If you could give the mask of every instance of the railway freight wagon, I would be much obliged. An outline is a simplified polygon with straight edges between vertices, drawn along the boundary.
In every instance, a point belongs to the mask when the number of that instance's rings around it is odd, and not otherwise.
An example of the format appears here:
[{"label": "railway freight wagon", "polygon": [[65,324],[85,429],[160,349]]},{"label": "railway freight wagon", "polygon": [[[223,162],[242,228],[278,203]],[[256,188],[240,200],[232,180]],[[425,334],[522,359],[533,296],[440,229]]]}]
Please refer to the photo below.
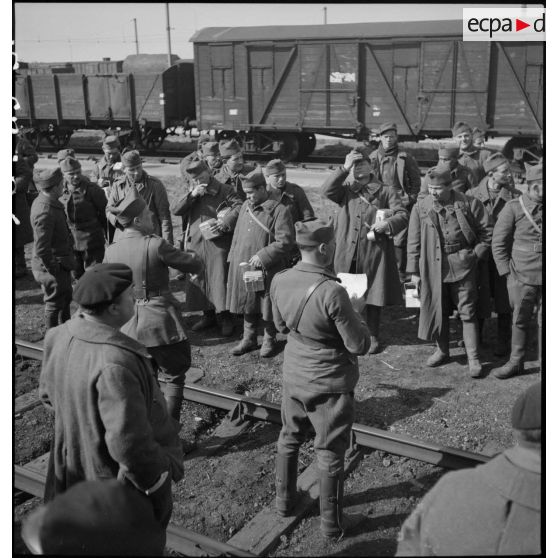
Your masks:
[{"label": "railway freight wagon", "polygon": [[177,126],[187,126],[187,122],[195,117],[193,63],[174,56],[176,63],[167,69],[166,56],[159,60],[160,55],[139,55],[126,58],[122,64],[123,73],[101,74],[63,74],[19,75],[15,81],[15,95],[21,108],[16,113],[18,126],[34,129],[38,142],[43,136],[53,145],[60,148],[66,145],[75,129],[119,129],[123,140],[134,139],[146,148],[155,148],[161,144],[169,128]]},{"label": "railway freight wagon", "polygon": [[204,28],[194,35],[197,123],[199,129],[218,129],[222,136],[238,135],[248,149],[277,152],[290,159],[308,154],[314,149],[316,133],[366,139],[382,122],[396,121],[403,140],[447,137],[454,123],[463,120],[486,131],[489,136],[512,136],[508,149],[539,138],[543,122],[543,42],[462,42],[462,21],[433,21],[426,22],[368,23],[303,26]]}]

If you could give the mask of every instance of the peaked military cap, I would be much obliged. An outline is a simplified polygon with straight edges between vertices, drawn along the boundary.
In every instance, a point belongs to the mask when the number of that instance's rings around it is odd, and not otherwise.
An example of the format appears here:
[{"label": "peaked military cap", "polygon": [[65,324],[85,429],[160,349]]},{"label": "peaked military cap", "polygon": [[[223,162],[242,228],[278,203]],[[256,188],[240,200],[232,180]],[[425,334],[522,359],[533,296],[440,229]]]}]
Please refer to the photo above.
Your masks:
[{"label": "peaked military cap", "polygon": [[60,162],[60,170],[63,172],[70,172],[76,170],[81,169],[81,165],[79,161],[76,159],[72,157],[68,157],[66,158]]},{"label": "peaked military cap", "polygon": [[34,177],[34,181],[37,187],[42,190],[48,190],[57,185],[60,184],[63,179],[62,171],[57,167],[53,169],[44,169],[37,172]]},{"label": "peaked military cap", "polygon": [[469,124],[465,122],[460,121],[455,124],[452,129],[452,134],[453,136],[457,136],[463,133],[467,132],[471,133],[473,131],[472,130]]},{"label": "peaked military cap", "polygon": [[438,156],[445,159],[457,159],[459,155],[459,146],[452,144],[446,144],[439,147]]},{"label": "peaked military cap", "polygon": [[259,165],[256,169],[244,176],[240,175],[243,190],[253,190],[266,185],[265,178],[262,172],[262,169]]},{"label": "peaked military cap", "polygon": [[121,225],[126,226],[131,223],[133,219],[141,214],[147,206],[144,200],[139,194],[134,186],[129,191],[123,200],[114,208],[110,211],[115,214],[117,220]]},{"label": "peaked military cap", "polygon": [[426,180],[428,185],[441,185],[445,186],[450,184],[452,182],[452,178],[449,170],[446,165],[438,165],[440,166],[433,167],[428,170],[426,174]]},{"label": "peaked military cap", "polygon": [[264,169],[264,175],[268,176],[281,173],[286,171],[286,167],[282,160],[278,159],[274,159],[269,161]]},{"label": "peaked military cap", "polygon": [[102,263],[91,267],[85,272],[77,282],[73,292],[73,300],[83,306],[92,306],[113,301],[132,284],[133,280],[132,270],[127,265],[119,263]]},{"label": "peaked military cap", "polygon": [[518,397],[512,409],[511,418],[512,427],[517,430],[532,429],[540,429],[542,426],[542,415],[541,411],[542,405],[542,383],[538,382],[531,386]]},{"label": "peaked military cap", "polygon": [[301,245],[306,246],[317,246],[321,244],[330,242],[334,235],[334,229],[331,217],[328,221],[318,219],[296,222],[295,225],[296,242]]},{"label": "peaked military cap", "polygon": [[74,157],[75,159],[75,151],[70,148],[66,148],[68,149],[63,149],[57,152],[57,160],[59,164],[62,161],[67,157]]},{"label": "peaked military cap", "polygon": [[494,153],[487,158],[484,162],[483,165],[485,172],[489,173],[487,172],[494,170],[498,167],[504,164],[509,164],[508,159],[501,153]]},{"label": "peaked military cap", "polygon": [[113,135],[110,135],[105,137],[102,143],[103,148],[104,147],[115,148],[120,148],[120,143],[118,137],[117,137]]},{"label": "peaked military cap", "polygon": [[219,147],[220,155],[223,157],[229,157],[238,153],[242,153],[242,149],[236,140],[232,139],[233,140],[225,140],[219,143]]},{"label": "peaked military cap", "polygon": [[526,175],[526,181],[537,181],[543,179],[543,167],[540,163],[536,165],[525,165]]},{"label": "peaked military cap", "polygon": [[218,142],[210,141],[203,143],[202,150],[202,152],[204,156],[215,156],[215,157],[220,155]]},{"label": "peaked military cap", "polygon": [[474,127],[472,130],[472,135],[474,139],[476,138],[480,138],[484,139],[485,137],[485,132],[478,128],[479,127]]},{"label": "peaked military cap", "polygon": [[122,154],[121,158],[123,166],[127,168],[134,168],[140,166],[142,163],[141,156],[137,150],[132,150]]},{"label": "peaked military cap", "polygon": [[393,122],[388,122],[390,123],[385,123],[380,126],[378,133],[381,135],[388,131],[392,130],[396,132],[397,134],[397,124]]}]

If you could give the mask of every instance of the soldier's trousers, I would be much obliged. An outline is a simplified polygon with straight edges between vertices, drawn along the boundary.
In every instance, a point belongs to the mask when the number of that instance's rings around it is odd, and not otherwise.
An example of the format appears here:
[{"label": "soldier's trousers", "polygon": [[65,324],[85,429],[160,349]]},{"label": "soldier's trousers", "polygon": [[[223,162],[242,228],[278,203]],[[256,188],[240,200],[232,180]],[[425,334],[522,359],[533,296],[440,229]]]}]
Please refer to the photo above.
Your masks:
[{"label": "soldier's trousers", "polygon": [[185,375],[191,364],[191,347],[188,340],[183,340],[177,343],[155,347],[148,347],[147,350],[157,364],[159,371],[158,377],[162,385],[161,388],[164,394],[170,396],[182,396],[185,380]]},{"label": "soldier's trousers", "polygon": [[294,455],[298,453],[300,445],[304,442],[311,426],[315,432],[314,446],[319,470],[327,472],[331,477],[343,471],[345,453],[350,444],[350,433],[354,418],[354,392],[346,393],[320,393],[312,392],[294,385],[288,382],[283,382],[283,391],[281,408],[282,426],[278,441],[277,448],[278,453],[288,455]]},{"label": "soldier's trousers", "polygon": [[44,295],[43,299],[45,304],[45,316],[47,328],[58,325],[70,318],[70,305],[72,298],[71,271],[60,269],[56,275],[52,275],[46,271],[33,269],[32,272],[35,279],[40,284]]},{"label": "soldier's trousers", "polygon": [[75,279],[79,279],[89,267],[103,262],[105,249],[103,245],[102,247],[85,250],[79,250],[81,251],[74,250],[74,254],[76,262],[76,266],[73,274]]},{"label": "soldier's trousers", "polygon": [[476,269],[472,269],[463,279],[453,282],[442,282],[442,307],[444,316],[451,315],[453,307],[457,308],[461,321],[476,321],[476,306],[478,294],[476,284]]},{"label": "soldier's trousers", "polygon": [[537,319],[539,327],[542,325],[542,285],[529,285],[521,282],[510,274],[507,279],[507,284],[510,302],[513,311],[512,322],[512,327],[517,327],[524,330],[528,329],[534,310],[538,307]]}]

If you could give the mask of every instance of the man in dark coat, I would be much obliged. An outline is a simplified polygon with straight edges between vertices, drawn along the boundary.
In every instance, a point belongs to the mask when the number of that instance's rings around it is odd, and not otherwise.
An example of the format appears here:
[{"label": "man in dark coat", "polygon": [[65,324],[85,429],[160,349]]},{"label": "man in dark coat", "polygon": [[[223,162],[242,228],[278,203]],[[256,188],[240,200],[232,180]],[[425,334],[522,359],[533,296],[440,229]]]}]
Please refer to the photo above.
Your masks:
[{"label": "man in dark coat", "polygon": [[160,180],[147,174],[143,169],[140,154],[136,151],[129,151],[122,155],[122,161],[124,169],[124,175],[114,181],[107,203],[106,214],[109,221],[116,229],[114,241],[118,240],[122,230],[111,208],[115,208],[124,199],[131,188],[135,186],[139,194],[143,198],[152,214],[155,233],[173,245],[173,228],[166,189]]},{"label": "man in dark coat", "polygon": [[64,176],[64,189],[60,200],[64,207],[68,224],[73,236],[73,247],[76,263],[73,276],[77,279],[91,266],[103,261],[105,246],[105,240],[106,220],[105,211],[107,200],[102,188],[83,175],[81,169],[81,164],[75,159],[68,157],[59,164]]},{"label": "man in dark coat", "polygon": [[62,323],[70,318],[70,305],[72,296],[71,273],[75,264],[73,253],[73,241],[67,223],[63,205],[59,200],[63,190],[63,175],[59,168],[52,170],[43,170],[35,178],[35,183],[40,193],[33,202],[30,213],[30,219],[33,230],[34,245],[31,266],[34,278],[40,284],[44,295],[46,329],[50,328]]},{"label": "man in dark coat", "polygon": [[458,143],[460,148],[459,163],[472,171],[476,183],[478,184],[485,175],[484,166],[483,168],[484,161],[492,154],[489,150],[482,148],[478,148],[473,145],[473,138],[471,126],[464,122],[457,122],[452,129],[452,133],[454,140]]},{"label": "man in dark coat", "polygon": [[26,276],[28,272],[25,257],[25,245],[33,241],[33,232],[30,220],[30,207],[28,201],[28,194],[35,191],[35,186],[33,182],[33,174],[32,167],[24,158],[18,159],[15,164],[15,174],[12,193],[12,213],[16,220],[13,220],[12,230],[15,239],[14,248],[14,274],[17,279]]},{"label": "man in dark coat", "polygon": [[344,456],[350,442],[350,432],[354,417],[354,391],[359,375],[357,355],[364,355],[369,350],[370,338],[366,324],[352,306],[348,295],[331,269],[335,248],[333,224],[319,220],[295,223],[296,237],[302,259],[294,268],[278,273],[273,280],[270,291],[275,325],[279,331],[289,331],[283,366],[282,426],[277,446],[276,471],[276,502],[278,514],[288,516],[295,504],[296,496],[298,452],[312,426],[316,434],[314,444],[320,476],[320,497],[321,531],[326,537],[339,537],[345,526],[342,521],[344,470]]},{"label": "man in dark coat", "polygon": [[511,423],[518,445],[505,451],[487,463],[470,469],[446,473],[427,494],[402,526],[396,556],[422,556],[541,555],[541,485],[542,405],[541,386],[540,382],[531,387],[518,398],[511,412]]},{"label": "man in dark coat", "polygon": [[478,327],[476,313],[477,292],[476,279],[476,268],[478,259],[485,258],[490,248],[492,226],[488,214],[479,200],[465,196],[451,188],[451,176],[446,167],[437,167],[430,170],[427,176],[429,195],[419,199],[411,214],[408,243],[408,270],[415,284],[420,285],[420,312],[418,338],[428,340],[435,338],[437,346],[435,353],[425,362],[429,366],[439,366],[449,360],[449,316],[452,302],[456,306],[463,325],[463,338],[468,360],[469,371],[472,377],[477,378],[483,374],[478,354]]},{"label": "man in dark coat", "polygon": [[[230,314],[226,308],[226,288],[228,268],[227,260],[234,230],[242,202],[232,186],[223,184],[211,176],[211,171],[203,160],[191,159],[186,171],[190,178],[186,193],[181,194],[171,205],[172,214],[182,217],[184,230],[188,232],[187,244],[201,257],[205,265],[203,272],[197,275],[193,282],[197,291],[191,291],[190,295],[196,292],[195,300],[191,300],[192,296],[186,296],[186,311],[203,309],[204,316],[192,327],[193,331],[201,331],[213,326],[217,320],[225,337],[233,334],[233,326]],[[199,228],[201,224],[210,220],[214,221],[207,232]]]},{"label": "man in dark coat", "polygon": [[[482,341],[483,324],[485,320],[491,317],[493,308],[497,315],[497,342],[492,352],[497,356],[503,356],[508,354],[511,334],[511,311],[505,278],[499,277],[490,249],[487,259],[479,260],[477,268],[477,282],[479,294],[477,305],[477,315],[479,326],[479,337]],[[484,168],[487,175],[483,178],[478,186],[468,191],[467,195],[477,198],[484,206],[494,226],[501,211],[508,201],[521,195],[520,191],[515,189],[508,160],[500,153],[495,153],[485,161]]]},{"label": "man in dark coat", "polygon": [[[421,185],[421,176],[419,167],[413,156],[400,148],[398,144],[397,127],[396,122],[383,123],[379,129],[380,143],[379,148],[370,154],[373,174],[380,182],[397,190],[401,198],[402,205],[409,213],[416,201]],[[393,238],[395,252],[397,261],[400,280],[403,284],[406,279],[406,260],[407,226]]]},{"label": "man in dark coat", "polygon": [[340,206],[336,223],[336,249],[334,261],[335,273],[363,273],[367,275],[368,287],[366,295],[366,318],[371,336],[370,354],[380,352],[379,336],[381,308],[385,306],[402,304],[402,294],[394,246],[394,237],[408,226],[408,212],[402,207],[401,199],[396,189],[384,185],[373,178],[369,159],[359,151],[353,150],[347,155],[344,166],[338,169],[327,178],[322,187],[322,195]]},{"label": "man in dark coat", "polygon": [[495,264],[499,274],[506,279],[509,299],[513,313],[512,321],[511,353],[507,363],[501,367],[494,370],[494,375],[501,379],[509,378],[522,372],[525,354],[529,324],[534,310],[538,307],[539,345],[539,361],[541,356],[542,298],[542,285],[543,221],[544,207],[543,202],[544,182],[542,164],[526,168],[527,192],[516,199],[509,201],[503,208],[495,225],[492,249]]},{"label": "man in dark coat", "polygon": [[150,498],[157,520],[166,528],[172,512],[171,479],[178,482],[183,476],[183,455],[178,436],[177,424],[169,415],[154,373],[150,356],[142,344],[118,331],[134,314],[133,279],[132,270],[123,264],[99,264],[86,272],[77,283],[73,299],[80,305],[79,313],[71,320],[47,333],[38,394],[46,407],[54,412],[54,434],[44,499],[49,500],[81,481],[118,478]]},{"label": "man in dark coat", "polygon": [[[274,275],[286,267],[288,258],[292,252],[294,241],[294,230],[289,209],[279,202],[270,199],[261,167],[241,179],[246,199],[242,206],[234,233],[228,258],[229,266],[227,285],[227,307],[231,312],[244,315],[244,330],[242,339],[231,351],[232,355],[239,356],[257,348],[257,330],[259,318],[263,318],[264,334],[260,355],[265,358],[273,356],[276,348],[276,329],[274,325],[269,294],[270,285]],[[257,291],[252,290],[244,281],[244,271],[263,271],[263,288]]]},{"label": "man in dark coat", "polygon": [[191,350],[177,303],[169,288],[169,266],[183,272],[200,273],[204,264],[196,253],[190,251],[184,252],[176,248],[160,237],[153,235],[153,225],[149,210],[141,197],[132,189],[128,195],[118,206],[116,215],[118,222],[124,229],[122,236],[106,250],[105,261],[111,263],[123,263],[132,269],[134,286],[135,310],[132,319],[122,327],[120,331],[142,343],[158,365],[163,390],[169,413],[175,420],[179,421],[186,373],[191,363]]},{"label": "man in dark coat", "polygon": [[223,163],[220,169],[216,172],[215,177],[218,181],[224,184],[228,184],[234,187],[242,201],[246,199],[242,184],[241,178],[254,170],[253,166],[244,163],[244,159],[242,149],[236,140],[222,140],[219,144],[219,150],[221,159]]}]

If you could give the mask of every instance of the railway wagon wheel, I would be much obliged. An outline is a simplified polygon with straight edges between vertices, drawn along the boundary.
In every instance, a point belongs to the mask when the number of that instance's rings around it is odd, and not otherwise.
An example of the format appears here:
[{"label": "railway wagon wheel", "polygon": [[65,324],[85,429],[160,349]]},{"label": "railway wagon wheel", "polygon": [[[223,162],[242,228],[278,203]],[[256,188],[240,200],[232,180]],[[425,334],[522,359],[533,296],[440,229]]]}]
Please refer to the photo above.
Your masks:
[{"label": "railway wagon wheel", "polygon": [[144,128],[141,133],[140,140],[141,146],[148,151],[155,151],[160,148],[164,141],[167,134],[165,130],[158,128]]},{"label": "railway wagon wheel", "polygon": [[303,134],[299,134],[299,154],[298,158],[302,159],[312,154],[316,146],[316,138],[315,134],[305,133]]},{"label": "railway wagon wheel", "polygon": [[62,149],[67,146],[73,133],[73,130],[59,128],[58,126],[51,126],[44,132],[44,136],[49,144],[58,149]]},{"label": "railway wagon wheel", "polygon": [[299,138],[297,134],[281,134],[278,138],[282,143],[280,151],[280,157],[283,161],[288,162],[295,161],[299,155],[300,147]]}]

